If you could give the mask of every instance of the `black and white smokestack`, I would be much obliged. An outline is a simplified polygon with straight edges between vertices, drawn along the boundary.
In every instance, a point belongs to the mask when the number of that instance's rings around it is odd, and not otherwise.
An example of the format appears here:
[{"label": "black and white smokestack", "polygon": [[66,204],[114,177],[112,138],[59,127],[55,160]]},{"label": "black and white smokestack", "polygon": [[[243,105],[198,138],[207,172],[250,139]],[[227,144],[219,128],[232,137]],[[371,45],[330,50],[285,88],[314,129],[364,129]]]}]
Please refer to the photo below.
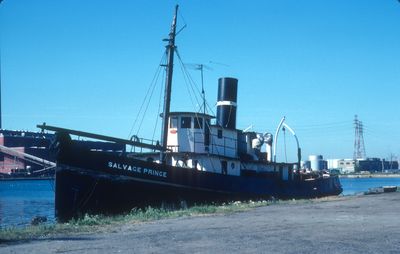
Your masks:
[{"label": "black and white smokestack", "polygon": [[217,125],[218,125],[224,128],[232,129],[236,129],[236,122],[237,100],[237,93],[238,79],[225,77],[218,80],[218,90],[217,113]]}]

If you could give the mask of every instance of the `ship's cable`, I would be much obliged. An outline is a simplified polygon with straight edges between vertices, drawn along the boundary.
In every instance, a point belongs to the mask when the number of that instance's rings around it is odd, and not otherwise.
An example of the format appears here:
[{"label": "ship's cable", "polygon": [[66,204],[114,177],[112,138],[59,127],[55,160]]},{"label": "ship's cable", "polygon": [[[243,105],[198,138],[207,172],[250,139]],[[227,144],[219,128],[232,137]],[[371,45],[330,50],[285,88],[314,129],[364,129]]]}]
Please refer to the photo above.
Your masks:
[{"label": "ship's cable", "polygon": [[[142,125],[144,117],[145,117],[145,112],[147,111],[148,105],[149,105],[152,93],[154,90],[155,84],[157,83],[160,73],[161,72],[163,63],[165,63],[166,59],[166,54],[164,51],[164,53],[157,68],[150,84],[148,88],[145,96],[140,107],[129,133],[128,138],[130,138],[138,122],[140,117],[141,117],[141,122],[136,132],[136,136],[139,133],[141,125]],[[147,101],[146,109],[144,111],[144,108]]]},{"label": "ship's cable", "polygon": [[[158,123],[160,118],[159,116],[161,112],[162,106],[162,97],[163,93],[161,85],[160,87],[159,98],[158,111],[155,117],[156,117],[156,122],[154,126],[152,138],[153,141],[155,138],[156,132],[158,128],[156,127],[158,127]],[[164,80],[165,78],[165,72],[163,72],[163,76],[161,80]]]}]

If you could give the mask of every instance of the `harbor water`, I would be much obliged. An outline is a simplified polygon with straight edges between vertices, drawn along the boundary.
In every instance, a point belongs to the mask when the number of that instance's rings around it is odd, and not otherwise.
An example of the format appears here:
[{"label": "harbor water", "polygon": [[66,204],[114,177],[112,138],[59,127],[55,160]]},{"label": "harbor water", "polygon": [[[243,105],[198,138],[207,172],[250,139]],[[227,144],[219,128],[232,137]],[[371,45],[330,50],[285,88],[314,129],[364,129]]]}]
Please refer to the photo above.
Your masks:
[{"label": "harbor water", "polygon": [[55,222],[54,213],[54,180],[0,180],[0,228],[11,227],[19,227],[29,225],[33,217],[40,216],[44,216],[48,219],[46,223],[50,224]]},{"label": "harbor water", "polygon": [[[21,227],[29,225],[34,217],[39,216],[43,216],[47,218],[47,223],[50,224],[55,222],[54,211],[54,180],[2,180],[0,183],[0,228]],[[400,186],[400,177],[396,177],[392,178],[341,178],[340,180],[344,190],[342,195],[352,195],[366,191],[370,188],[392,185],[395,186]]]},{"label": "harbor water", "polygon": [[368,190],[370,188],[374,188],[384,186],[400,186],[400,177],[382,178],[376,178],[372,177],[370,178],[367,177],[363,178],[340,178],[340,181],[342,185],[343,189],[343,195],[352,195],[364,192]]}]

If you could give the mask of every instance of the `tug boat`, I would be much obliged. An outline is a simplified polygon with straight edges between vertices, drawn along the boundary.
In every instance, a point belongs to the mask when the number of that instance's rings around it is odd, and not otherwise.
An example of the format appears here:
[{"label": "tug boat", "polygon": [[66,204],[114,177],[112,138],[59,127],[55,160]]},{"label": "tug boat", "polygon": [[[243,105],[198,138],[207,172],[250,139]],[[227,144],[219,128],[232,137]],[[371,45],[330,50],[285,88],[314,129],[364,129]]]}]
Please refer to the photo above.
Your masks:
[{"label": "tug boat", "polygon": [[[301,153],[298,147],[298,161],[293,163],[278,163],[273,155],[274,136],[268,133],[263,134],[252,131],[236,129],[237,89],[239,80],[229,77],[218,79],[218,97],[216,118],[204,112],[170,112],[171,92],[178,6],[176,6],[168,41],[167,49],[166,78],[160,142],[145,142],[137,137],[127,140],[42,124],[37,126],[43,130],[54,131],[57,136],[52,148],[56,153],[55,208],[56,216],[59,221],[65,221],[86,214],[110,214],[127,212],[136,207],[184,203],[188,205],[195,204],[244,200],[304,198],[314,198],[341,194],[342,190],[338,177],[319,173],[301,173],[300,168]],[[71,135],[111,142],[139,148],[139,152],[128,152],[125,148],[120,151],[94,150],[80,145]]]}]

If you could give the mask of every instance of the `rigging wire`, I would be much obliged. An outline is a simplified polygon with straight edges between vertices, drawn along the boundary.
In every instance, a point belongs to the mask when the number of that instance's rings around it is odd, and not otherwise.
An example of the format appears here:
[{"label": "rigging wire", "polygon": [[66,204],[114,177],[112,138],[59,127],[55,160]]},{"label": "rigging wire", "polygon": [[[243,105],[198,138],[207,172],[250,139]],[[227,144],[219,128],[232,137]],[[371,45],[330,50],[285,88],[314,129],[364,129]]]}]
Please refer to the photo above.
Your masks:
[{"label": "rigging wire", "polygon": [[200,71],[201,90],[202,103],[203,103],[201,107],[203,109],[203,113],[206,114],[207,112],[206,101],[204,85],[204,70],[213,70],[208,65],[200,64],[189,64],[187,63],[183,65],[189,67],[189,69],[198,70]]},{"label": "rigging wire", "polygon": [[[162,89],[163,91],[162,86],[160,87],[159,100],[158,111],[156,115],[156,121],[153,131],[152,140],[156,140],[154,139],[160,117],[159,117],[161,113],[162,107],[162,96],[163,94]],[[165,78],[165,72],[163,72],[163,75],[162,80],[166,79]]]},{"label": "rigging wire", "polygon": [[[199,111],[201,111],[203,104],[207,104],[204,98],[201,98],[202,102],[200,103],[195,90],[197,90],[197,94],[204,94],[204,92],[199,89],[192,77],[185,66],[179,54],[179,52],[175,51],[177,52],[177,56],[179,61],[182,72],[184,74],[184,78],[191,102],[193,107],[196,108],[195,103],[194,103],[192,94],[192,92],[197,103],[197,105],[200,105]],[[200,127],[200,121],[196,111],[195,114],[197,123]],[[210,132],[211,131],[209,125],[205,123],[203,123],[207,126],[204,128],[208,128]],[[202,134],[203,139],[205,135],[204,133],[203,133]]]},{"label": "rigging wire", "polygon": [[[184,78],[188,85],[189,83],[191,88],[191,89],[194,95],[199,94],[200,100],[202,101],[200,104],[198,97],[195,97],[198,105],[202,105],[203,104],[203,100],[202,95],[201,97],[202,92],[196,84],[196,83],[193,79],[182,60],[182,59],[178,51],[178,49],[175,50],[175,51],[179,61],[182,72],[184,74]],[[205,105],[208,109],[208,112],[212,113],[211,114],[211,115],[215,115],[214,111],[210,105],[208,103],[206,99],[205,101]],[[192,105],[195,107],[194,103],[192,101]]]},{"label": "rigging wire", "polygon": [[193,96],[196,101],[197,105],[201,105],[196,95],[196,91],[197,89],[197,94],[201,94],[201,92],[195,83],[193,79],[186,68],[178,51],[176,49],[176,54],[178,58],[180,66],[180,67],[182,71],[185,82],[187,85],[188,92],[193,106],[195,107],[195,105],[193,101]]},{"label": "rigging wire", "polygon": [[183,16],[182,13],[183,12],[179,12],[178,14],[182,20],[184,24],[182,27],[183,28],[181,28],[177,31],[175,36],[176,36],[183,30],[187,27],[187,25],[186,21]]},{"label": "rigging wire", "polygon": [[[135,128],[141,115],[142,114],[143,114],[140,125],[137,130],[136,135],[139,133],[144,117],[151,99],[152,92],[150,91],[154,91],[154,87],[157,82],[159,76],[162,69],[161,67],[163,62],[165,62],[166,58],[166,53],[164,53],[162,57],[151,82],[148,88],[145,96],[140,107],[129,133],[128,138],[129,139],[134,131]],[[145,107],[146,101],[147,103],[145,112],[142,112],[144,107]],[[150,97],[150,98],[147,97],[151,96]]]},{"label": "rigging wire", "polygon": [[[175,52],[179,61],[181,70],[184,75],[183,76],[185,81],[191,102],[193,107],[196,108],[194,103],[193,96],[199,106],[203,104],[199,102],[198,96],[197,98],[196,94],[201,94],[201,92],[185,66],[184,62],[183,62],[178,50],[175,50]],[[205,127],[206,129],[207,127],[210,134],[211,139],[210,146],[212,147],[216,142],[214,143],[214,137],[211,132],[211,129],[208,123],[204,123]],[[211,158],[209,158],[209,160],[210,164],[214,171],[216,171],[216,168]],[[216,145],[216,154],[221,157],[220,150]],[[210,108],[210,112],[212,112],[213,111],[206,101],[206,105]],[[204,139],[204,137],[205,133],[203,131],[202,135]],[[196,118],[198,118],[197,115],[197,111],[196,114]],[[201,106],[200,109],[201,111]]]},{"label": "rigging wire", "polygon": [[[176,51],[177,55],[180,65],[180,67],[182,71],[188,92],[189,96],[191,102],[193,107],[196,108],[193,98],[193,96],[196,101],[198,106],[204,104],[202,103],[201,103],[196,95],[196,89],[198,94],[200,94],[201,93],[193,79],[188,71],[185,66],[179,54],[180,53]],[[197,112],[195,112],[195,120],[200,127],[200,119]],[[201,135],[204,140],[205,134],[206,133],[202,132]],[[206,124],[207,127],[204,128],[209,128],[208,124],[204,123],[202,124]],[[201,111],[201,106],[200,107],[199,111]]]},{"label": "rigging wire", "polygon": [[159,75],[161,71],[159,71],[156,80],[153,85],[151,92],[151,93],[148,100],[144,111],[139,125],[136,133],[137,137],[139,133],[145,117],[148,109],[149,107],[150,101],[154,92],[158,79]]}]

